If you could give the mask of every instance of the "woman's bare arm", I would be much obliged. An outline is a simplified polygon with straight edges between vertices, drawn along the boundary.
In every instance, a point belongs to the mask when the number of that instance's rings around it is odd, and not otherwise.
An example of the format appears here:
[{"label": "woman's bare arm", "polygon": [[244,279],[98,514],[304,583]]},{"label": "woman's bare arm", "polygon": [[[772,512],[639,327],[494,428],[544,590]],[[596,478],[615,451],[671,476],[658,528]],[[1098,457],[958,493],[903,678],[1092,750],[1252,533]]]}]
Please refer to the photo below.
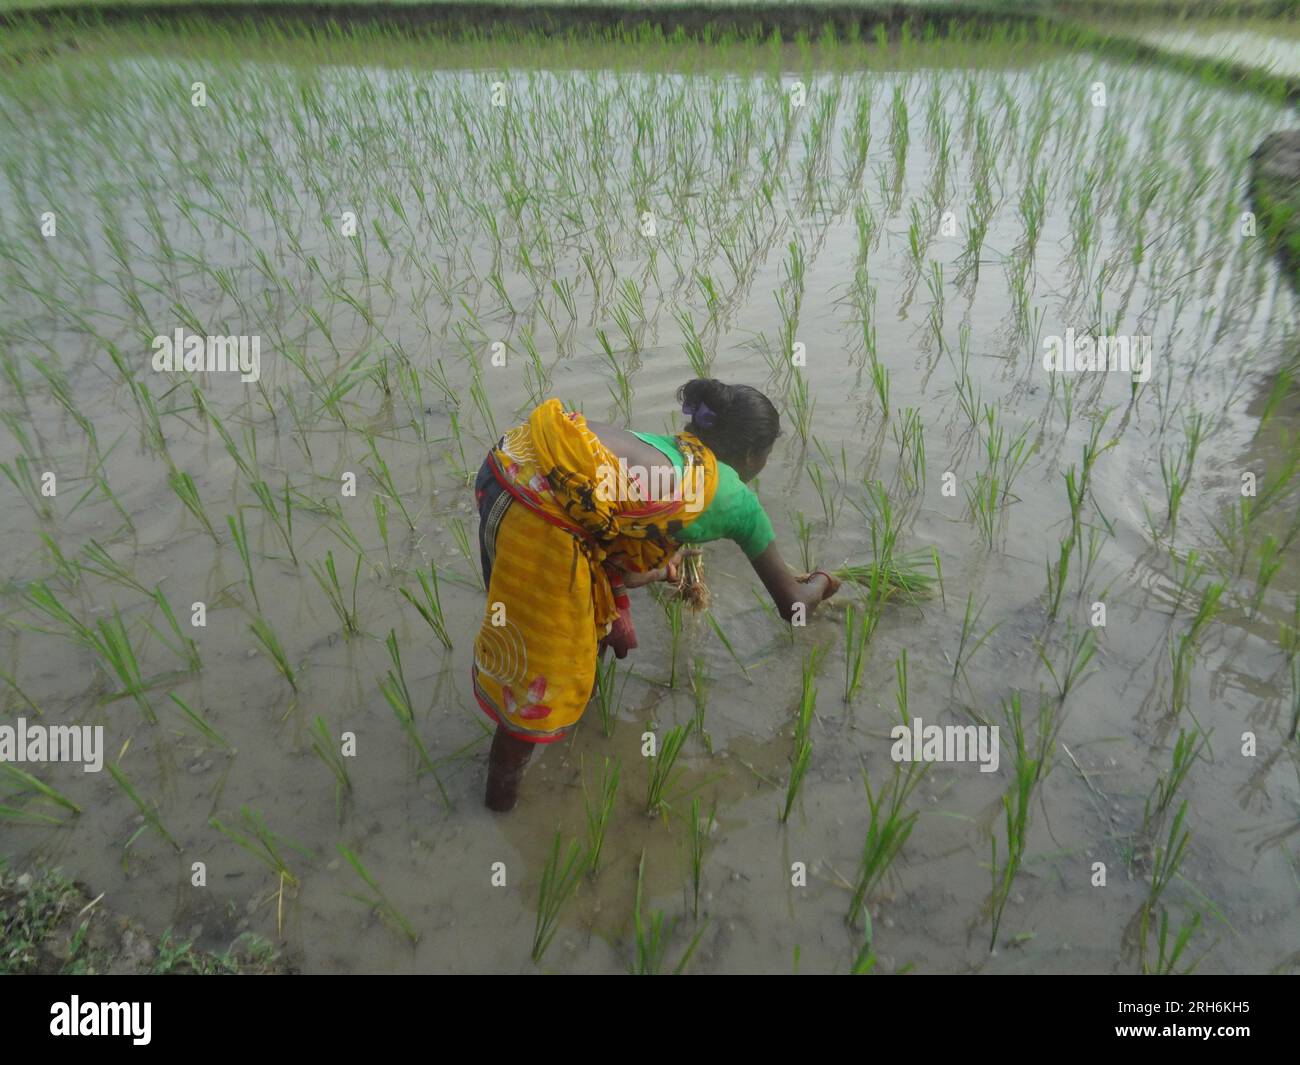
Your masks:
[{"label": "woman's bare arm", "polygon": [[781,557],[774,539],[765,550],[751,560],[751,564],[763,583],[784,620],[789,621],[794,617],[794,605],[802,602],[808,614],[823,600],[832,596],[839,587],[839,582],[826,574],[815,574],[806,581],[798,580]]}]

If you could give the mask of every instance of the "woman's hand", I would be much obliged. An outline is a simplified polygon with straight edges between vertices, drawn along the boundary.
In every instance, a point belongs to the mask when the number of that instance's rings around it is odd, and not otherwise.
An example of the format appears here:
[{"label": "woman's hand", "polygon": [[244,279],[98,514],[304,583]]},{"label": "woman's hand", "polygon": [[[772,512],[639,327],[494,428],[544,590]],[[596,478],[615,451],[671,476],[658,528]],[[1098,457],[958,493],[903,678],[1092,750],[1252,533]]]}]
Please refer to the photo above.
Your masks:
[{"label": "woman's hand", "polygon": [[683,548],[679,550],[666,560],[663,565],[654,569],[642,572],[627,569],[625,565],[627,559],[625,555],[609,556],[608,560],[624,573],[623,582],[626,588],[637,588],[658,581],[676,582],[679,578],[679,568]]},{"label": "woman's hand", "polygon": [[801,606],[804,617],[820,603],[837,592],[841,582],[825,572],[817,572],[801,577],[792,573],[781,557],[774,539],[763,552],[751,559],[751,563],[771,596],[783,620],[792,621],[799,615],[795,608]]},{"label": "woman's hand", "polygon": [[825,571],[816,571],[799,579],[801,583],[809,585],[819,584],[823,586],[823,590],[820,595],[814,602],[820,602],[830,598],[840,589],[841,583],[837,578]]},{"label": "woman's hand", "polygon": [[802,604],[809,613],[819,604],[832,596],[840,588],[840,582],[828,573],[817,571],[795,579],[797,591],[793,600]]}]

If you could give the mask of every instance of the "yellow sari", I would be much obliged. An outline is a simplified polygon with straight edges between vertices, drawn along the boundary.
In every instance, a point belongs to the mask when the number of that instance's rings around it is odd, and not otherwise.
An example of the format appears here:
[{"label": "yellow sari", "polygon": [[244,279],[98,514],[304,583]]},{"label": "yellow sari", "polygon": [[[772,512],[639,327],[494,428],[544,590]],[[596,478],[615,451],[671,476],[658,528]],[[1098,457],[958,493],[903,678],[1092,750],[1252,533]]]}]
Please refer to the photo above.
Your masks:
[{"label": "yellow sari", "polygon": [[627,468],[589,429],[581,413],[565,411],[557,398],[536,407],[526,423],[507,431],[488,456],[487,465],[504,492],[483,515],[482,544],[491,569],[484,618],[475,643],[472,672],[475,695],[480,707],[514,736],[538,743],[561,740],[579,720],[591,696],[599,644],[619,616],[620,603],[605,560],[617,554],[627,569],[642,572],[658,567],[678,548],[673,534],[706,510],[717,487],[717,462],[712,452],[692,434],[683,432],[676,438],[686,462],[671,499],[648,500],[648,488],[628,476]]}]

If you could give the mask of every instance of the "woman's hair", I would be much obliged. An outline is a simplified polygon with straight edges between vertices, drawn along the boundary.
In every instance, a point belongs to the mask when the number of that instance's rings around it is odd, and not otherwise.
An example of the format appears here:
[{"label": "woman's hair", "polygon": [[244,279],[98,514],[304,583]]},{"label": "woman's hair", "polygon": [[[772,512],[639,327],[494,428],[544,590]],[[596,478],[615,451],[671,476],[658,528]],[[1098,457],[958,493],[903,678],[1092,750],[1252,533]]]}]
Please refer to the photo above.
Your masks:
[{"label": "woman's hair", "polygon": [[769,398],[760,391],[748,385],[730,385],[714,379],[695,379],[678,388],[677,397],[682,403],[682,411],[691,418],[687,428],[709,447],[721,461],[734,466],[743,460],[747,452],[764,453],[780,434],[779,412]]}]

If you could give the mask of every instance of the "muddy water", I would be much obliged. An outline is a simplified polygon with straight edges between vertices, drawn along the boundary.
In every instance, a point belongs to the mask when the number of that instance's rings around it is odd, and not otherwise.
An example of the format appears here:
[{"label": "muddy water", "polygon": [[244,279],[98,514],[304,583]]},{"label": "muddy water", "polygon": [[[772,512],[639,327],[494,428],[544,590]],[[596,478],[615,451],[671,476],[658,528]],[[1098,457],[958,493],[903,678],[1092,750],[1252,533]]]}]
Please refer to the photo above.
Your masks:
[{"label": "muddy water", "polygon": [[[1171,717],[1170,643],[1187,630],[1200,586],[1179,599],[1165,513],[1159,454],[1183,447],[1185,418],[1202,411],[1207,428],[1172,544],[1211,559],[1244,471],[1277,470],[1298,414],[1290,398],[1260,427],[1272,376],[1295,348],[1295,301],[1257,241],[1236,236],[1246,156],[1264,133],[1294,121],[1262,102],[1081,55],[1018,56],[994,49],[870,56],[807,73],[787,54],[776,79],[751,52],[726,71],[661,57],[674,72],[575,69],[562,53],[386,55],[373,67],[357,45],[321,67],[150,40],[9,72],[3,81],[5,340],[22,365],[25,399],[6,382],[5,405],[61,486],[45,525],[6,485],[2,665],[51,720],[103,724],[111,757],[159,811],[180,852],[138,826],[138,810],[108,775],[40,767],[83,811],[65,828],[4,826],[3,852],[55,861],[152,927],[170,925],[220,947],[245,926],[276,940],[307,971],[529,971],[538,879],[556,829],[576,837],[604,758],[621,759],[622,782],[599,876],[578,890],[544,967],[619,972],[630,966],[636,865],[644,852],[647,907],[686,914],[689,796],[718,811],[705,865],[698,971],[847,970],[860,942],[842,923],[867,822],[862,770],[876,787],[889,778],[896,662],[906,650],[910,713],[934,724],[1000,719],[999,704],[1020,690],[1029,722],[1056,687],[1035,646],[1058,668],[1099,600],[1108,608],[1091,674],[1068,694],[1056,763],[1043,783],[995,956],[988,956],[989,851],[1011,770],[935,764],[913,798],[916,829],[871,904],[883,971],[1132,971],[1125,931],[1144,897],[1142,804],[1193,716],[1212,738],[1185,785],[1191,853],[1166,899],[1175,923],[1201,910],[1204,971],[1291,971],[1298,948],[1296,747],[1284,745],[1293,695],[1277,637],[1298,589],[1293,550],[1256,607],[1252,579],[1234,576],[1200,645],[1181,717]],[[644,591],[634,601],[641,648],[619,668],[619,721],[606,739],[593,706],[573,741],[540,753],[508,818],[481,807],[487,729],[467,686],[472,638],[484,608],[474,563],[457,549],[455,529],[477,530],[450,414],[456,409],[471,473],[493,433],[471,395],[476,370],[498,429],[528,410],[527,329],[556,396],[618,422],[598,329],[632,371],[632,426],[656,432],[675,422],[674,389],[692,375],[674,315],[681,308],[704,330],[716,377],[765,385],[785,409],[785,434],[757,485],[787,558],[797,565],[796,512],[814,524],[809,550],[823,567],[869,558],[864,481],[883,481],[902,519],[901,547],[937,549],[945,595],[889,607],[870,646],[862,690],[844,703],[841,603],[790,636],[755,599],[762,588],[733,544],[711,544],[705,559],[717,617],[747,672],[702,622],[686,625],[673,688],[663,613]],[[23,597],[38,577],[87,622],[122,610],[147,678],[184,667],[150,627],[166,623],[139,591],[92,574],[61,580],[40,531],[72,559],[96,539],[146,588],[160,582],[181,621],[203,600],[202,671],[149,689],[153,726],[85,651],[50,627]],[[211,332],[262,337],[261,389],[216,374],[194,379],[249,463],[278,494],[286,478],[295,491],[295,565],[187,382],[151,373],[149,339],[192,322]],[[987,543],[942,475],[973,485],[986,447],[956,392],[963,362],[973,391],[1034,448]],[[1124,373],[1078,381],[1067,421],[1063,386],[1042,370],[1042,339],[1071,329],[1152,336],[1155,372],[1135,396]],[[1084,515],[1099,548],[1082,584],[1076,562],[1056,621],[1048,620],[1045,571],[1069,525],[1064,478],[1109,407]],[[698,655],[708,679],[704,719],[713,752],[692,736],[667,816],[647,818],[641,733],[691,719],[690,665]],[[787,390],[762,354],[778,343],[791,240],[807,260],[799,325],[820,450],[793,431]],[[780,825],[802,661],[824,644],[811,768],[788,825]],[[107,343],[156,399],[170,461],[193,475],[220,543],[181,508]],[[380,693],[391,629],[450,810]],[[307,566],[333,551],[345,585],[353,569],[344,524],[365,549],[357,600],[362,634],[348,640]],[[208,823],[238,825],[243,806],[264,816],[301,884],[281,896],[276,877]],[[108,482],[133,526],[88,479],[88,436],[39,383],[35,358],[63,368],[74,403],[94,425]],[[1011,277],[1025,229],[1018,202],[1031,174],[1046,174],[1046,209],[1019,322]],[[344,815],[308,732],[315,716],[357,739]],[[348,894],[366,890],[336,849],[349,846],[421,937],[413,947]],[[447,652],[399,592],[435,563],[454,647]],[[375,519],[370,431],[416,528],[390,499],[387,547]],[[910,485],[894,432],[909,407],[925,426],[924,484]],[[958,285],[969,206],[986,183],[991,210],[978,264]],[[862,346],[864,303],[891,381],[891,418],[883,420]],[[640,292],[647,313],[633,357],[614,319],[620,282]],[[969,594],[995,632],[952,679]],[[298,676],[295,694],[248,629],[259,613],[274,627]],[[171,690],[201,712],[238,752],[230,757],[201,739],[165,695]],[[323,399],[359,352],[390,373],[362,378],[329,411]],[[250,532],[256,601],[224,521],[240,507]],[[927,110],[951,122],[945,191],[926,203],[940,153]],[[873,134],[861,169],[845,136],[860,105]],[[1248,575],[1263,533],[1284,537],[1294,503],[1270,512],[1253,535]],[[786,126],[783,90],[804,77],[809,105]],[[809,465],[835,487],[835,522],[824,520]],[[911,112],[906,152],[891,130],[895,91]],[[722,294],[713,328],[696,273],[710,273]],[[912,206],[928,234],[919,267],[908,248]],[[512,127],[486,102],[493,80],[507,87]],[[1078,250],[1086,198],[1097,220],[1088,250]],[[33,235],[43,210],[57,211],[57,237]],[[684,917],[668,956],[673,962],[697,926]],[[358,242],[340,235],[343,211],[361,220]],[[639,227],[645,209],[658,221],[653,249]],[[495,340],[511,345],[507,368],[490,363]],[[1239,754],[1245,729],[1258,734],[1258,756]],[[1144,189],[1154,189],[1139,233],[1134,212]],[[207,863],[207,887],[191,887],[192,862]],[[862,204],[874,221],[865,241],[853,213]],[[807,863],[807,887],[791,886],[792,862]],[[572,286],[576,319],[550,284]],[[356,498],[340,494],[344,473],[358,474]],[[423,391],[397,378],[404,356]]]}]

